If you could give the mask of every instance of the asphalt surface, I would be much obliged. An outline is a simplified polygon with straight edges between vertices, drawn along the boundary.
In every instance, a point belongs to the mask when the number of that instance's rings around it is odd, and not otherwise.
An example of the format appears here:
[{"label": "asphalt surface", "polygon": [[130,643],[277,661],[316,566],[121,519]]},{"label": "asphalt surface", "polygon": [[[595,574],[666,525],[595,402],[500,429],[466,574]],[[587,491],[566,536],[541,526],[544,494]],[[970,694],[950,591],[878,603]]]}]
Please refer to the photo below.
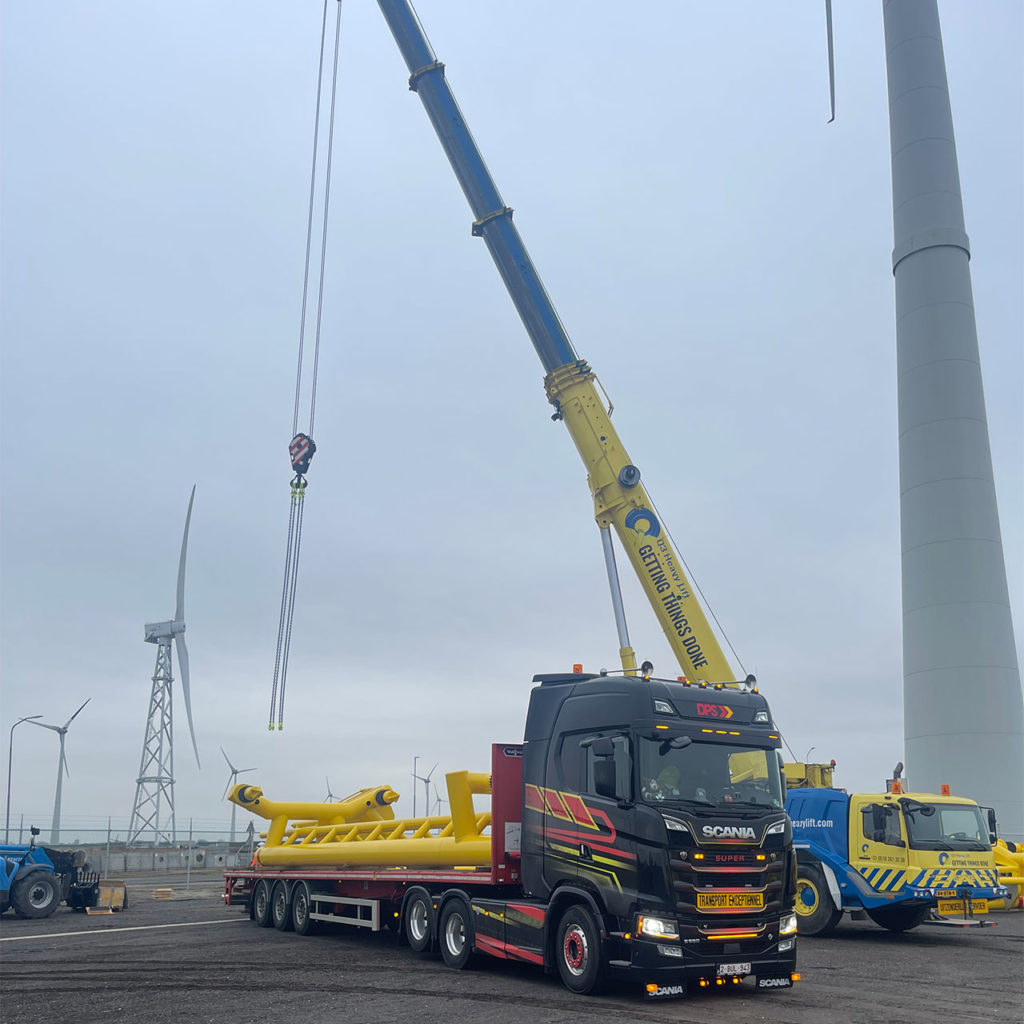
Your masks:
[{"label": "asphalt surface", "polygon": [[[336,927],[305,937],[256,927],[241,909],[223,906],[219,876],[197,871],[187,892],[184,877],[158,876],[129,879],[129,909],[113,915],[80,915],[63,908],[44,920],[18,920],[9,912],[0,919],[0,1021],[90,1024],[127,1021],[239,1024],[343,1019],[354,1024],[460,1022],[608,1022],[639,1021],[722,1024],[822,1024],[929,1024],[969,1022],[1024,1024],[1024,912],[992,914],[997,927],[971,930],[922,927],[903,935],[892,935],[868,922],[845,922],[830,939],[799,939],[798,968],[804,979],[792,989],[757,993],[748,982],[724,991],[702,991],[668,1002],[644,1002],[633,988],[619,987],[600,997],[575,997],[537,968],[485,959],[474,970],[450,971],[436,958],[418,957],[388,933],[374,934]],[[154,887],[174,886],[172,901],[154,900]]]}]

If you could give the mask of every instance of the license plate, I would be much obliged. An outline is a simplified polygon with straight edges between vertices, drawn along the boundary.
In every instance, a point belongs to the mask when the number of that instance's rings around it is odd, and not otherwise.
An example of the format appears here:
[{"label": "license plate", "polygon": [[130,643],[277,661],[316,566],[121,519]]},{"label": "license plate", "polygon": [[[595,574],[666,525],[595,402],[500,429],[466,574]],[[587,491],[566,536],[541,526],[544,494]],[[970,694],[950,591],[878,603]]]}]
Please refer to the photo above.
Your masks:
[{"label": "license plate", "polygon": [[[948,916],[961,916],[965,913],[964,900],[940,900],[937,907],[939,915]],[[988,913],[988,899],[976,899],[970,901],[971,911],[974,914],[984,914]]]},{"label": "license plate", "polygon": [[955,899],[957,894],[955,890],[951,889],[949,890],[936,890],[936,897],[939,899]]},{"label": "license plate", "polygon": [[720,964],[717,969],[718,976],[744,976],[750,973],[752,968],[751,963]]},{"label": "license plate", "polygon": [[697,893],[697,910],[703,910],[760,909],[764,907],[763,894],[759,892],[749,893]]}]

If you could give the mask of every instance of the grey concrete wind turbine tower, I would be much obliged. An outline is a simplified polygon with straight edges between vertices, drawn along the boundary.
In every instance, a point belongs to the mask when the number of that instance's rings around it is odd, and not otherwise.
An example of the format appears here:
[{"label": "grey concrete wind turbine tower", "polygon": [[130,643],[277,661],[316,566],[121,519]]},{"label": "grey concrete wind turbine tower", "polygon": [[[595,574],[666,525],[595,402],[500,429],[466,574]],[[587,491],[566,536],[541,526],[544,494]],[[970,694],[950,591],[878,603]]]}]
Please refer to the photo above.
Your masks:
[{"label": "grey concrete wind turbine tower", "polygon": [[894,222],[893,268],[896,300],[903,628],[905,758],[908,782],[914,790],[937,792],[945,782],[958,794],[995,807],[1004,838],[1024,839],[1024,710],[995,492],[969,266],[970,250],[965,228],[949,94],[936,0],[886,0],[883,7],[889,101]]},{"label": "grey concrete wind turbine tower", "polygon": [[[224,799],[237,782],[238,775],[257,770],[253,768],[238,769],[233,766],[222,746],[221,751],[230,770],[230,776],[222,798]],[[237,805],[232,802],[231,820],[229,842],[234,845],[235,839],[236,815]]]},{"label": "grey concrete wind turbine tower", "polygon": [[33,719],[25,719],[31,724],[57,732],[59,736],[59,753],[54,808],[51,829],[50,841],[55,844],[59,843],[62,793],[62,782],[65,774],[70,776],[65,753],[65,738],[71,723],[91,700],[89,697],[72,715],[62,726],[44,723]]},{"label": "grey concrete wind turbine tower", "polygon": [[197,766],[200,762],[191,708],[188,652],[185,644],[184,589],[188,535],[195,491],[194,485],[189,500],[181,546],[176,591],[176,606],[173,620],[145,624],[145,641],[157,645],[156,667],[152,680],[151,697],[134,804],[128,834],[128,845],[175,843],[172,694],[172,641],[177,652],[183,698]]}]

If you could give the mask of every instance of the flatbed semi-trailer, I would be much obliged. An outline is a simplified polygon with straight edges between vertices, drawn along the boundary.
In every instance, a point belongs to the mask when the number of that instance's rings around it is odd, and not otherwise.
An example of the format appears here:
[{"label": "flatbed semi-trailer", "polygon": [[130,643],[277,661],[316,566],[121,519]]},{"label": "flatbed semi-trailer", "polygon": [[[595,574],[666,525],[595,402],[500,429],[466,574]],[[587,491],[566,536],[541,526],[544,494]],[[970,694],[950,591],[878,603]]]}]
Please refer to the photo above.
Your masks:
[{"label": "flatbed semi-trailer", "polygon": [[[257,787],[238,785],[231,800],[271,822],[251,867],[225,872],[225,901],[246,907],[256,924],[307,934],[318,922],[397,931],[417,953],[438,949],[446,966],[460,970],[476,955],[530,962],[559,974],[570,991],[596,993],[613,977],[632,979],[651,998],[682,995],[688,988],[739,984],[748,976],[760,989],[790,986],[796,976],[796,866],[778,756],[779,738],[764,698],[749,684],[726,689],[650,678],[577,673],[535,677],[523,743],[494,744],[490,774],[457,772],[448,776],[451,816],[403,820],[394,818],[395,792],[385,785],[355,793],[345,806],[273,803]],[[472,797],[490,791],[490,811],[477,810]]]}]

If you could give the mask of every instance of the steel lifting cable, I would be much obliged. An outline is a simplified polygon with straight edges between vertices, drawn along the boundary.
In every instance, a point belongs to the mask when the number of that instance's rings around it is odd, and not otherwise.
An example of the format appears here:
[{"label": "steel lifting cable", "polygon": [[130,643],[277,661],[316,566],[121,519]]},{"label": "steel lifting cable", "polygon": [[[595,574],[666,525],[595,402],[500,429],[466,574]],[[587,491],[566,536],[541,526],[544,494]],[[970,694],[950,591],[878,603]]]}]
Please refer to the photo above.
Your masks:
[{"label": "steel lifting cable", "polygon": [[328,1],[324,0],[316,102],[305,259],[292,430],[293,436],[289,444],[289,455],[294,476],[291,481],[291,499],[282,596],[268,728],[273,731],[276,717],[277,729],[283,729],[286,682],[296,596],[307,472],[316,447],[312,437],[314,425],[324,286],[325,265],[340,37],[342,3],[337,0],[337,16],[335,29],[331,97],[321,235],[320,268],[313,361],[309,400],[310,410],[308,432],[300,433],[298,429],[302,387],[302,376],[316,184]]}]

